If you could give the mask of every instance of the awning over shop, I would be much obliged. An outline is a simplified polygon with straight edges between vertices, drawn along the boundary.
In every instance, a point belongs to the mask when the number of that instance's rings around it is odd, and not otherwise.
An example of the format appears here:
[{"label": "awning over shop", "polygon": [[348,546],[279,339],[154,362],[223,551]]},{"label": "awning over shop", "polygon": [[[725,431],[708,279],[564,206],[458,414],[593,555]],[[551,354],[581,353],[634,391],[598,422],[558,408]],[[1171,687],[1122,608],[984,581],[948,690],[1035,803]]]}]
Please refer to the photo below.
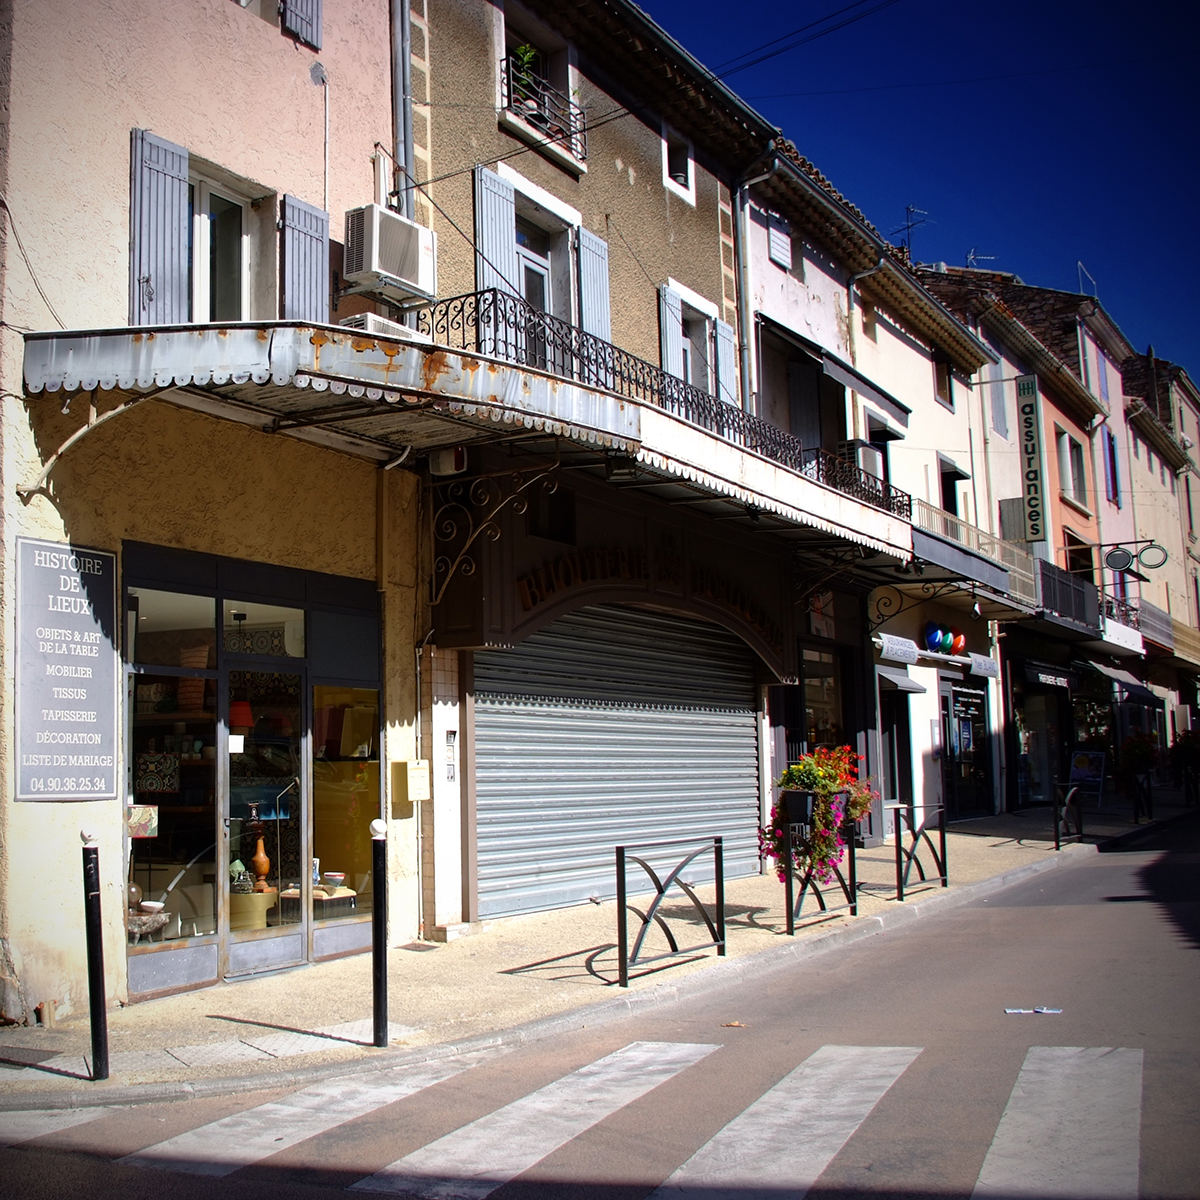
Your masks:
[{"label": "awning over shop", "polygon": [[1161,700],[1141,681],[1129,671],[1114,667],[1094,661],[1090,660],[1077,664],[1086,669],[1092,669],[1116,682],[1123,690],[1123,699],[1134,700],[1144,703],[1161,704]]},{"label": "awning over shop", "polygon": [[906,668],[900,668],[877,665],[876,670],[881,687],[912,693],[924,693],[928,690],[921,684],[909,676]]}]

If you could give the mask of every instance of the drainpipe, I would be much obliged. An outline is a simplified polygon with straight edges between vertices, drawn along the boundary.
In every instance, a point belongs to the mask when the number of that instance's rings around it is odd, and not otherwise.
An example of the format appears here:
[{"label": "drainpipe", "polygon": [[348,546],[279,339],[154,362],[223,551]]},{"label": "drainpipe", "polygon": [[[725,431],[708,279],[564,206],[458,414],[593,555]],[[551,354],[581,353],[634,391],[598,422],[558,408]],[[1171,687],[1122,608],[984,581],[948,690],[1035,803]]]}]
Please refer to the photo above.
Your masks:
[{"label": "drainpipe", "polygon": [[410,219],[414,217],[414,193],[409,181],[413,167],[412,78],[411,69],[411,17],[409,0],[390,0],[390,17],[392,48],[391,60],[394,144],[393,157],[404,175],[399,182],[401,213]]},{"label": "drainpipe", "polygon": [[748,173],[756,168],[757,162],[735,186],[734,225],[733,229],[736,272],[740,383],[743,410],[752,412],[756,406],[752,403],[751,386],[749,268],[746,250],[747,190],[750,186],[764,181],[774,175],[779,168],[779,160],[773,156],[776,142],[772,139],[758,162],[770,157],[769,165],[766,170],[752,176]]}]

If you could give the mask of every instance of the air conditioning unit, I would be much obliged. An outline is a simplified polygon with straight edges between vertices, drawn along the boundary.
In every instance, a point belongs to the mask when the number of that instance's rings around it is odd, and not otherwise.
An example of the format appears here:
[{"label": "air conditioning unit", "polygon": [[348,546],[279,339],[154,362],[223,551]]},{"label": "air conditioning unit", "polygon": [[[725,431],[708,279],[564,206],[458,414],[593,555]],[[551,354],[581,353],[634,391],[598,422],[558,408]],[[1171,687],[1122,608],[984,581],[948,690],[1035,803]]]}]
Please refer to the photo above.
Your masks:
[{"label": "air conditioning unit", "polygon": [[436,233],[387,208],[372,204],[346,211],[343,276],[348,284],[397,303],[432,302],[437,295]]},{"label": "air conditioning unit", "polygon": [[339,323],[342,327],[359,330],[370,336],[379,336],[423,344],[433,344],[431,336],[401,323],[379,316],[374,313],[360,313],[343,319]]},{"label": "air conditioning unit", "polygon": [[447,476],[461,473],[467,469],[467,452],[464,446],[438,449],[429,452],[429,463],[431,474],[438,476]]}]

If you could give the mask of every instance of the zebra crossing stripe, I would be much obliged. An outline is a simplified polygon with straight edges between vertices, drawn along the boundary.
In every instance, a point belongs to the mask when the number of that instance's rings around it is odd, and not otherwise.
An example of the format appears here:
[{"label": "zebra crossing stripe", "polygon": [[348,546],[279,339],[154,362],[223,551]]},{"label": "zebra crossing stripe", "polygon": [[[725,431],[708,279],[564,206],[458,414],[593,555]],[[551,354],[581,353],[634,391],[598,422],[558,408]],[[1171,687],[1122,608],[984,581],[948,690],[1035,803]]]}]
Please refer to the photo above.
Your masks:
[{"label": "zebra crossing stripe", "polygon": [[1119,1048],[1035,1047],[1029,1050],[979,1174],[973,1197],[1036,1197],[1043,1200],[1071,1197],[1092,1200],[1138,1200],[1143,1051]]},{"label": "zebra crossing stripe", "polygon": [[404,1194],[428,1200],[480,1200],[594,1125],[718,1049],[716,1045],[654,1042],[635,1042],[437,1140],[354,1184],[351,1190]]},{"label": "zebra crossing stripe", "polygon": [[102,1108],[83,1108],[85,1109],[35,1110],[7,1112],[0,1113],[0,1147],[12,1146],[50,1133],[62,1131],[94,1120],[114,1110]]},{"label": "zebra crossing stripe", "polygon": [[791,1200],[801,1200],[875,1106],[921,1051],[918,1047],[824,1046],[743,1111],[687,1160],[653,1193],[652,1200],[740,1200],[764,1189],[779,1190]]},{"label": "zebra crossing stripe", "polygon": [[121,1164],[149,1168],[160,1168],[189,1174],[221,1177],[280,1152],[292,1146],[450,1078],[500,1051],[493,1049],[439,1061],[326,1081],[273,1101],[188,1131],[118,1160]]}]

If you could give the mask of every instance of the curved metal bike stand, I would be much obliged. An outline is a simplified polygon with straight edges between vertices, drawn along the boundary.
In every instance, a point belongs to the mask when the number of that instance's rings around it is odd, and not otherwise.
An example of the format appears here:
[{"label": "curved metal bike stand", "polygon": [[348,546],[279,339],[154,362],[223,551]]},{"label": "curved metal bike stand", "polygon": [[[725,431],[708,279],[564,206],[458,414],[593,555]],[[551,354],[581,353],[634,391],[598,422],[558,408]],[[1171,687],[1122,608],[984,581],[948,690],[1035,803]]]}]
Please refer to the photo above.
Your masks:
[{"label": "curved metal bike stand", "polygon": [[[617,903],[619,968],[619,986],[628,988],[629,968],[716,947],[719,956],[725,956],[725,930],[723,840],[720,836],[704,839],[662,878],[644,858],[628,852],[687,845],[691,839],[616,847]],[[667,922],[658,911],[667,891],[673,886],[678,886],[704,921],[712,940],[688,947],[680,948]],[[714,921],[710,917],[690,884],[679,878],[680,873],[697,858],[710,850],[713,854],[716,891]],[[628,861],[636,862],[647,874],[656,894],[645,912],[628,903],[626,870]],[[670,948],[669,952],[642,958],[641,953],[646,935],[653,923],[664,933]],[[642,923],[630,954],[628,938],[628,911],[634,912]]]},{"label": "curved metal bike stand", "polygon": [[[848,909],[850,916],[857,916],[857,878],[854,822],[844,822],[841,831],[846,842],[848,881],[838,866],[834,867],[836,882],[846,902],[832,907],[827,902],[822,887],[814,877],[814,869],[810,866],[804,875],[797,896],[794,887],[795,872],[788,870],[785,875],[785,899],[787,914],[786,932],[788,936],[794,936],[796,919],[800,916],[805,898],[810,891],[816,899],[819,912],[826,913]],[[798,841],[808,838],[808,826],[802,823],[788,824],[789,848],[794,852]],[[828,882],[823,888],[830,890],[834,885]]]},{"label": "curved metal bike stand", "polygon": [[[939,845],[935,846],[929,834],[930,824],[929,818],[918,828],[915,823],[915,808],[908,805],[887,806],[896,813],[895,834],[896,895],[898,901],[904,900],[912,867],[916,866],[920,882],[938,881],[943,888],[948,887],[948,872],[946,852],[946,830],[945,807],[940,805],[936,811],[935,825],[939,836]],[[921,858],[922,843],[928,849],[937,870],[937,874],[927,873]],[[904,847],[901,819],[907,824],[911,835],[911,843]]]}]

